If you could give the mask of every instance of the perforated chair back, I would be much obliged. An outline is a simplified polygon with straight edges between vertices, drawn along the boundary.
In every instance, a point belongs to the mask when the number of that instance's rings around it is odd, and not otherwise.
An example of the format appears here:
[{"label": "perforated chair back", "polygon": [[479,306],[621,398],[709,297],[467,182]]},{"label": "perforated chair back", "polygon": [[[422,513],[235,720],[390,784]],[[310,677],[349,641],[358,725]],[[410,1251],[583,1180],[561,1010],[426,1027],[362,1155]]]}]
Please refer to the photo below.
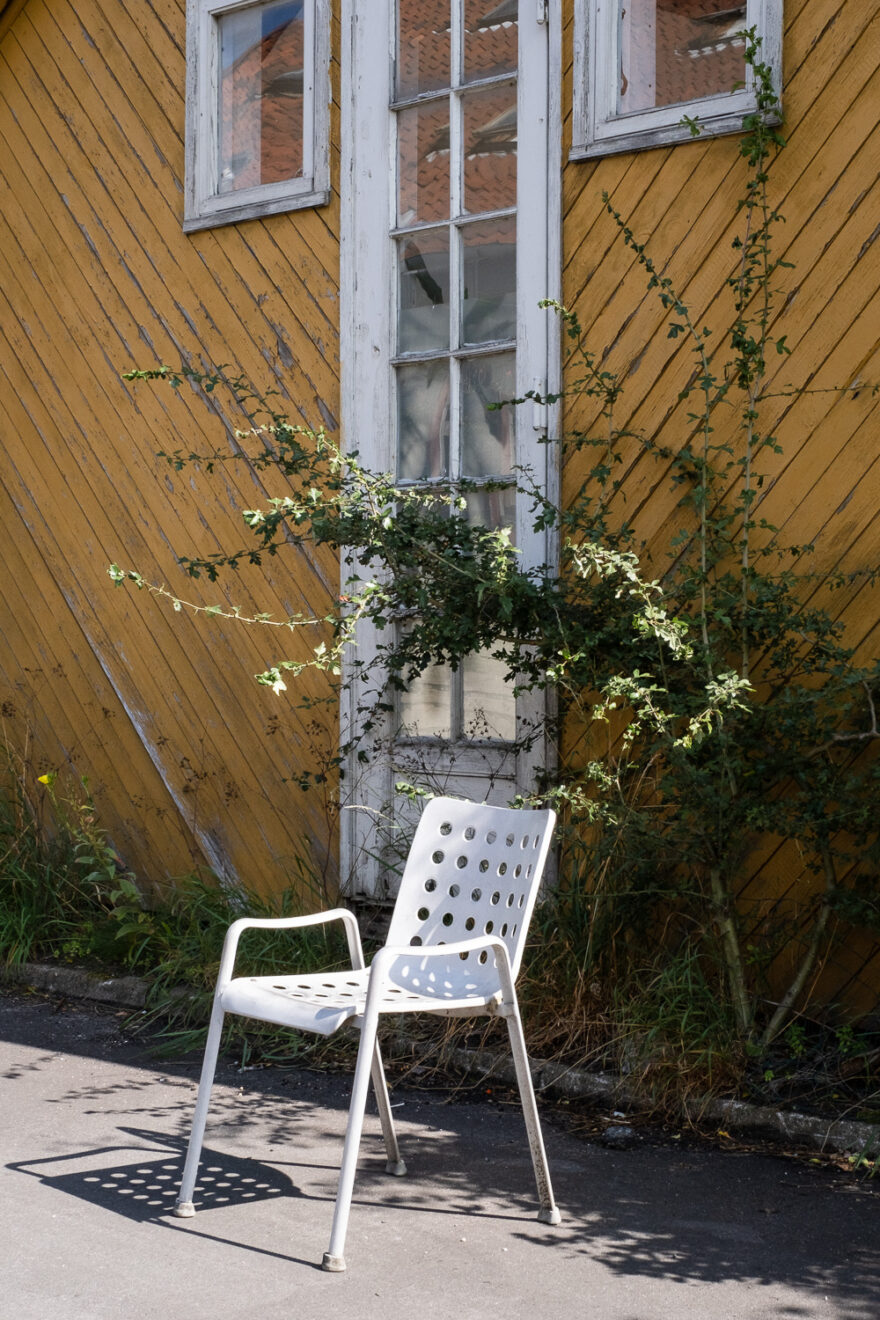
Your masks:
[{"label": "perforated chair back", "polygon": [[518,974],[528,928],[553,833],[555,814],[549,810],[511,809],[439,797],[429,802],[422,813],[408,856],[387,939],[389,946],[441,945],[492,934],[506,942],[513,978]]}]

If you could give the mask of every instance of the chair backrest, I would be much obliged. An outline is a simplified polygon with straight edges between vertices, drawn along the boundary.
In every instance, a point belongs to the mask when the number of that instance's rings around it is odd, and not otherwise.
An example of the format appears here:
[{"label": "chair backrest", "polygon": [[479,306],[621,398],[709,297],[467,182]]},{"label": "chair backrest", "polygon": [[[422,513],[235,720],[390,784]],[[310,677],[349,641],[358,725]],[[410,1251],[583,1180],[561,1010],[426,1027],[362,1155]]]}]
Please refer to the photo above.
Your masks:
[{"label": "chair backrest", "polygon": [[503,808],[448,798],[436,798],[428,802],[420,819],[407,860],[388,935],[388,945],[435,945],[455,942],[488,933],[501,937],[506,942],[514,977],[519,969],[527,932],[554,831],[556,814],[551,810]]}]

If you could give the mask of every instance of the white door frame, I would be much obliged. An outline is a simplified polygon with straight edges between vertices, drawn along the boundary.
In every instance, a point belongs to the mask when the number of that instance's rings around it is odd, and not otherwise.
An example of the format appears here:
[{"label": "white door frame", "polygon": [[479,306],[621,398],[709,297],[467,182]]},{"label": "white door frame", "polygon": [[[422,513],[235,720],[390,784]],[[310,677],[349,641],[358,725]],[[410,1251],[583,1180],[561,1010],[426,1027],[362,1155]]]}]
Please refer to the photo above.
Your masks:
[{"label": "white door frame", "polygon": [[[370,469],[393,469],[390,362],[395,333],[391,229],[396,205],[396,174],[390,94],[394,65],[394,0],[342,0],[342,73],[340,337],[343,439]],[[554,393],[560,389],[560,338],[555,316],[536,307],[542,298],[560,298],[561,282],[561,0],[519,0],[520,50],[529,40],[531,57],[521,61],[518,75],[517,336],[517,394],[532,389]],[[389,756],[364,770],[353,757],[341,789],[341,873],[348,892],[383,897],[387,892],[375,830],[393,797],[393,767]],[[537,410],[526,405],[517,410],[517,463],[524,462],[524,432],[557,434],[557,409]],[[526,442],[534,474],[554,500],[559,493],[556,446]],[[455,754],[466,784],[473,779],[499,771],[501,753],[476,743],[473,759],[464,747]],[[516,536],[527,563],[553,562],[558,547],[533,532],[527,518],[519,516]],[[546,741],[516,758],[516,785],[525,789],[554,752]],[[341,738],[347,742],[362,723],[363,694],[354,683],[342,693]],[[369,654],[376,641],[365,628],[358,649],[361,656]],[[370,233],[379,215],[386,229],[382,242]],[[546,179],[543,187],[534,185],[537,171]],[[539,693],[530,698],[534,719]],[[432,756],[430,743],[419,755]],[[343,673],[348,681],[353,671],[350,665]],[[535,259],[543,247],[546,260]]]}]

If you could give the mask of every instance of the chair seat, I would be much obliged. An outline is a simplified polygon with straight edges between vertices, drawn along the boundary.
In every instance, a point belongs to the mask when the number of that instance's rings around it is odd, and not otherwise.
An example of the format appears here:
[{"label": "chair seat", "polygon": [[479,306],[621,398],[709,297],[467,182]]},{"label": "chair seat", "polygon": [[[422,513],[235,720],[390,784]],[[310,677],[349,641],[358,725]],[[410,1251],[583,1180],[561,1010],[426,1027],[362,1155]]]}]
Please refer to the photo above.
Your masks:
[{"label": "chair seat", "polygon": [[[286,976],[263,976],[232,979],[222,990],[219,998],[224,1011],[296,1029],[330,1035],[350,1019],[359,1020],[363,1014],[369,980],[369,970],[347,970],[341,972]],[[388,980],[380,1002],[380,1012],[455,1012],[463,1009],[473,1013],[490,1010],[501,999],[494,959],[482,966],[475,957],[464,960],[455,955],[449,958],[420,958],[414,949],[413,954],[402,954],[391,963]]]},{"label": "chair seat", "polygon": [[283,1026],[324,1035],[332,1034],[349,1019],[360,1016],[363,1011],[368,979],[367,971],[349,970],[341,973],[298,976],[263,976],[232,979],[221,993],[220,1001],[224,1011]]}]

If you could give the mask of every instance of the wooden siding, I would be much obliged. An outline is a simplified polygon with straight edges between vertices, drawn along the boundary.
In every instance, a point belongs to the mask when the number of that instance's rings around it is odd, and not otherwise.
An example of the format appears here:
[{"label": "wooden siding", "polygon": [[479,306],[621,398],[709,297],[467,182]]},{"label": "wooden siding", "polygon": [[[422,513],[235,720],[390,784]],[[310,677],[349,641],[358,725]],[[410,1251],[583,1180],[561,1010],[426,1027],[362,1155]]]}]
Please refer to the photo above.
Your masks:
[{"label": "wooden siding", "polygon": [[[224,599],[223,589],[187,583],[174,563],[177,553],[203,554],[245,542],[239,512],[279,489],[268,477],[240,467],[212,479],[192,469],[176,474],[156,457],[157,449],[227,446],[224,418],[183,389],[178,396],[122,382],[122,371],[159,362],[232,363],[259,384],[275,385],[305,423],[334,425],[339,409],[339,104],[332,105],[330,206],[183,235],[184,0],[8,0],[0,8],[0,712],[9,746],[31,748],[35,773],[52,768],[87,777],[113,841],[126,863],[155,883],[205,862],[226,879],[276,890],[302,855],[333,872],[336,834],[325,802],[288,782],[330,750],[336,739],[336,711],[309,722],[251,679],[283,650],[273,636],[171,612],[157,602],[112,588],[105,569],[114,560],[206,603]],[[823,570],[873,568],[879,552],[880,399],[868,389],[846,396],[822,390],[842,384],[880,382],[880,127],[880,0],[787,0],[784,57],[787,146],[774,170],[774,197],[788,221],[782,232],[786,327],[794,353],[778,363],[777,382],[807,384],[814,393],[780,401],[777,426],[784,453],[768,462],[763,512],[795,541],[814,540]],[[610,367],[627,374],[622,425],[669,438],[691,361],[666,338],[664,315],[601,207],[603,189],[664,266],[699,318],[720,329],[743,168],[734,137],[564,164],[563,291]],[[337,564],[294,551],[267,571],[244,571],[226,588],[228,601],[281,615],[304,605],[321,613],[337,589]],[[627,456],[626,502],[658,568],[680,517],[664,472],[634,448]],[[770,843],[755,859],[742,899],[756,926],[777,903],[795,915],[806,888],[793,850]],[[874,1003],[880,974],[878,944],[853,937],[821,969],[823,994]],[[832,596],[817,586],[865,660],[878,653],[880,589],[857,584]],[[573,0],[563,0],[563,110],[566,143],[571,139]],[[578,489],[584,471],[575,462],[562,474],[566,493]],[[567,423],[588,424],[584,410],[570,412]]]},{"label": "wooden siding", "polygon": [[[794,267],[779,274],[784,329],[793,353],[775,364],[772,386],[807,385],[810,394],[778,400],[773,420],[783,452],[762,461],[766,482],[759,512],[794,543],[815,542],[814,568],[824,572],[875,569],[880,561],[880,398],[869,388],[842,395],[832,387],[880,381],[880,133],[880,3],[847,4],[844,0],[786,0],[784,42],[784,99],[787,145],[773,168],[772,200],[786,218],[777,252]],[[604,190],[695,314],[720,335],[729,306],[724,287],[734,263],[735,204],[745,179],[736,136],[565,165],[563,302],[577,310],[591,344],[609,369],[623,373],[626,388],[615,424],[671,444],[684,410],[676,399],[693,366],[689,351],[666,338],[666,315],[602,207]],[[662,572],[670,540],[682,523],[676,495],[659,464],[633,444],[626,453],[625,503],[656,571]],[[740,899],[756,933],[771,910],[795,917],[812,889],[794,849],[776,844],[757,854]],[[838,944],[818,976],[825,999],[873,1007],[880,984],[880,944],[855,934]],[[857,582],[842,592],[816,586],[815,598],[842,620],[860,661],[875,658],[880,647],[880,588]],[[567,0],[563,105],[571,106],[571,0]],[[572,459],[562,477],[569,499],[585,477],[585,459]],[[570,406],[566,426],[588,427],[591,419],[585,406]]]},{"label": "wooden siding", "polygon": [[[0,12],[0,387],[3,399],[0,476],[0,698],[7,741],[18,749],[29,739],[37,772],[52,768],[86,776],[112,840],[126,863],[152,882],[206,863],[225,879],[271,890],[284,884],[302,856],[331,872],[336,862],[335,831],[319,794],[302,795],[289,781],[335,746],[337,712],[308,721],[251,679],[253,674],[296,647],[275,635],[172,612],[155,601],[113,588],[106,569],[113,560],[198,601],[223,602],[223,588],[187,582],[174,562],[177,553],[204,554],[246,542],[239,512],[280,491],[274,479],[239,466],[213,479],[190,468],[177,474],[155,456],[158,449],[229,449],[224,422],[184,389],[178,396],[121,381],[121,373],[137,365],[233,363],[258,385],[278,388],[299,420],[333,428],[338,414],[338,195],[325,207],[183,236],[185,0],[30,0]],[[305,605],[321,613],[337,590],[337,564],[294,550],[267,572],[247,571],[228,585],[226,600],[282,616]]]}]

